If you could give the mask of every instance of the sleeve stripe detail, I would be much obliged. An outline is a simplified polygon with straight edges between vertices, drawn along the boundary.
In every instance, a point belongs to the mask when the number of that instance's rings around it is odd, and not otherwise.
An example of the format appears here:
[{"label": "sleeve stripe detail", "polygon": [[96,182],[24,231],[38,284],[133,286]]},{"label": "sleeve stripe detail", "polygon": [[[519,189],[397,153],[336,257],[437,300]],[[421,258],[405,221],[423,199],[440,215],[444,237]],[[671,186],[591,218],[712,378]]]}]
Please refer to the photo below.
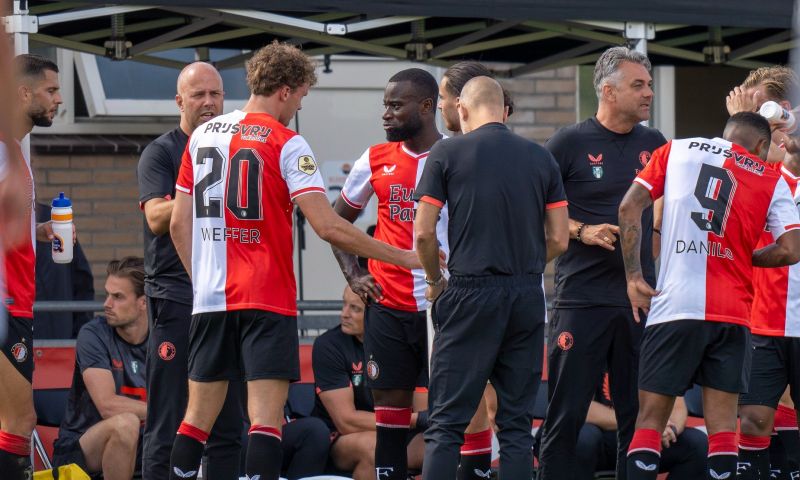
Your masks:
[{"label": "sleeve stripe detail", "polygon": [[342,190],[341,195],[342,199],[350,206],[353,208],[358,209],[360,210],[364,208],[364,206],[356,203],[347,198],[347,197],[344,192]]},{"label": "sleeve stripe detail", "polygon": [[545,209],[547,210],[557,208],[564,207],[568,205],[568,201],[566,200],[562,200],[564,201],[559,201],[551,203],[546,204]]},{"label": "sleeve stripe detail", "polygon": [[792,224],[784,226],[784,230],[787,231],[796,229],[800,229],[800,224]]},{"label": "sleeve stripe detail", "polygon": [[178,184],[175,185],[176,189],[182,192],[187,194],[191,194],[192,192],[190,187],[184,187]]},{"label": "sleeve stripe detail", "polygon": [[299,196],[304,194],[309,193],[317,192],[325,194],[326,193],[324,188],[313,186],[315,187],[309,187],[298,190],[290,194],[290,197],[292,200]]},{"label": "sleeve stripe detail", "polygon": [[649,191],[652,191],[654,187],[649,183],[643,179],[639,177],[635,177],[633,181],[639,183]]},{"label": "sleeve stripe detail", "polygon": [[420,198],[420,201],[423,202],[433,205],[441,209],[444,205],[444,203],[437,199],[430,196],[424,196]]}]

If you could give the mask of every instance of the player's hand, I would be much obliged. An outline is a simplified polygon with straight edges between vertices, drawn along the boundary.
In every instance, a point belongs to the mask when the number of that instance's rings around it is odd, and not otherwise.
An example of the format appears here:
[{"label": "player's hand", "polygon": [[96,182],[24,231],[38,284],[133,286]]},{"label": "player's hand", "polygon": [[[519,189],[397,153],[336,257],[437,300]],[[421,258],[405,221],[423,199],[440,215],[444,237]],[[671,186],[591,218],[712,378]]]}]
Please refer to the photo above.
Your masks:
[{"label": "player's hand", "polygon": [[357,276],[350,279],[348,283],[353,292],[360,296],[366,305],[371,300],[379,303],[383,298],[382,287],[375,281],[373,276],[367,273],[367,274]]},{"label": "player's hand", "polygon": [[615,250],[614,244],[616,243],[620,230],[618,226],[606,223],[602,224],[596,225],[586,225],[582,228],[580,236],[580,241],[586,245],[596,245],[611,251]]},{"label": "player's hand", "polygon": [[627,291],[632,307],[634,319],[636,323],[640,323],[639,310],[640,308],[645,314],[649,313],[651,298],[660,294],[646,282],[641,275],[639,275],[628,280],[627,285]]},{"label": "player's hand", "polygon": [[667,448],[673,443],[677,442],[677,431],[676,427],[672,424],[668,423],[662,434],[661,442],[663,448]]},{"label": "player's hand", "polygon": [[42,242],[51,242],[55,238],[54,233],[52,227],[52,221],[45,222],[36,224],[36,240]]},{"label": "player's hand", "polygon": [[731,90],[726,98],[726,105],[729,115],[733,115],[740,112],[757,112],[762,102],[760,97],[760,93],[757,89],[754,93],[748,95],[740,86],[736,86],[733,90]]},{"label": "player's hand", "polygon": [[442,277],[441,281],[436,285],[428,285],[425,293],[425,297],[428,301],[433,302],[438,298],[446,287],[448,282],[446,278]]}]

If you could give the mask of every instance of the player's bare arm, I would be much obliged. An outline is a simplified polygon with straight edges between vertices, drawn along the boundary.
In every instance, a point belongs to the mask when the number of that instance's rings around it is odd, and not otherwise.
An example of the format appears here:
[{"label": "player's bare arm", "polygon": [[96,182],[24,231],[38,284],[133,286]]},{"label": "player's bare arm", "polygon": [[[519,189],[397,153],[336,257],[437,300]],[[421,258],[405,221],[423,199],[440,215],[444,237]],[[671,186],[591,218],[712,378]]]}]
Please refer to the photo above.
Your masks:
[{"label": "player's bare arm", "polygon": [[633,312],[634,319],[639,322],[639,308],[647,314],[649,311],[651,298],[658,294],[643,278],[641,263],[641,242],[642,234],[641,219],[643,210],[652,204],[649,192],[639,184],[633,183],[620,204],[619,217],[622,252],[628,285],[627,289]]},{"label": "player's bare arm", "polygon": [[619,226],[606,223],[595,225],[588,225],[576,220],[569,218],[569,237],[587,245],[595,245],[611,251],[615,250],[614,244],[617,240],[617,235],[619,235]]},{"label": "player's bare arm", "polygon": [[170,220],[174,207],[175,201],[164,198],[152,198],[144,203],[144,213],[149,228],[155,235],[160,236],[169,233],[170,227]]},{"label": "player's bare arm", "polygon": [[800,259],[800,229],[794,229],[785,233],[778,238],[775,243],[753,252],[752,261],[754,266],[763,267],[779,267],[796,264]]},{"label": "player's bare arm", "polygon": [[567,209],[566,205],[561,207],[552,208],[545,211],[545,219],[544,230],[545,234],[547,262],[552,260],[566,251],[569,243],[569,222]]},{"label": "player's bare arm", "polygon": [[176,195],[175,203],[170,222],[170,234],[177,253],[184,267],[191,278],[192,274],[192,254],[191,250],[192,246],[192,227],[193,223],[192,214],[192,196],[188,194],[178,191]]},{"label": "player's bare arm", "polygon": [[[345,278],[353,292],[360,296],[367,303],[368,298],[378,302],[383,296],[381,286],[377,283],[369,272],[359,266],[357,256],[353,255],[342,250],[331,244],[332,251],[335,257]],[[337,215],[352,223],[356,220],[360,212],[358,209],[352,207],[346,203],[342,197],[339,197],[336,202],[333,208]]]},{"label": "player's bare arm", "polygon": [[426,292],[426,299],[433,301],[440,295],[446,286],[447,282],[443,275],[439,265],[439,249],[436,231],[436,224],[438,220],[441,208],[423,200],[419,202],[415,222],[415,242],[419,259],[423,267],[428,285]]},{"label": "player's bare arm", "polygon": [[105,419],[124,413],[133,413],[141,420],[145,420],[147,413],[147,406],[145,402],[116,394],[114,379],[110,371],[100,368],[88,368],[82,374],[84,382],[91,398],[101,416]]},{"label": "player's bare arm", "polygon": [[329,413],[337,431],[343,435],[367,431],[376,431],[375,418],[375,414],[369,411],[359,410],[355,408],[353,389],[349,387],[324,391],[319,393],[319,397],[326,409]]},{"label": "player's bare arm", "polygon": [[[325,241],[341,249],[363,257],[370,258],[411,269],[420,268],[420,264],[414,251],[399,249],[382,242],[375,240],[335,213],[328,202],[327,197],[322,193],[312,192],[296,197],[295,201],[317,234]],[[174,233],[173,234],[173,242],[175,242]]]}]

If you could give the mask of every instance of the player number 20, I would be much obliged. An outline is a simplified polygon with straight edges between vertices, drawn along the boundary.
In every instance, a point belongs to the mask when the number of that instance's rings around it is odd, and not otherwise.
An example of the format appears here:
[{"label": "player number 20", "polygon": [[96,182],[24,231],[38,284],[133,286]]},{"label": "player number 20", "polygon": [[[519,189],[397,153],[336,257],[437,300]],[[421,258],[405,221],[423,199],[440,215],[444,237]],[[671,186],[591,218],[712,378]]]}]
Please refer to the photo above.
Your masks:
[{"label": "player number 20", "polygon": [[198,149],[195,162],[197,166],[211,163],[211,171],[196,183],[194,199],[197,218],[222,217],[222,202],[225,201],[227,209],[237,218],[243,220],[258,220],[262,218],[262,193],[261,184],[263,161],[253,149],[243,148],[237,151],[231,159],[228,169],[228,180],[224,199],[209,193],[210,189],[220,184],[223,179],[223,169],[225,165],[225,157],[217,147],[204,147]]}]

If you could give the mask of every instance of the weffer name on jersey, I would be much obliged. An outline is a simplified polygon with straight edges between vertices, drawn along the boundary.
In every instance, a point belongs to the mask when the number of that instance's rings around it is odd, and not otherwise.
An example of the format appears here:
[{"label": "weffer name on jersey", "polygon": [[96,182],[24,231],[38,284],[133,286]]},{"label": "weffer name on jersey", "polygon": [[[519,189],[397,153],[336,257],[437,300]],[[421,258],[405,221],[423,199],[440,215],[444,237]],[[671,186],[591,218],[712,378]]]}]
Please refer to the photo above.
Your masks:
[{"label": "weffer name on jersey", "polygon": [[257,229],[251,229],[231,227],[204,227],[200,228],[202,241],[211,241],[216,242],[232,240],[247,244],[254,243],[260,243],[260,231]]},{"label": "weffer name on jersey", "polygon": [[413,203],[414,188],[406,188],[401,184],[393,184],[389,186],[389,217],[391,221],[413,222],[415,217],[415,209],[411,206],[403,206],[402,203]]},{"label": "weffer name on jersey", "polygon": [[737,167],[741,168],[758,175],[762,175],[765,169],[765,165],[755,161],[751,158],[745,155],[742,155],[730,149],[725,149],[718,145],[714,145],[707,143],[703,143],[693,141],[689,143],[688,149],[696,148],[702,151],[711,153],[717,155],[722,155],[726,158],[733,158]]},{"label": "weffer name on jersey", "polygon": [[273,129],[262,125],[253,125],[241,123],[207,122],[203,133],[215,133],[235,135],[241,133],[241,139],[245,141],[257,141],[262,143],[266,142]]},{"label": "weffer name on jersey", "polygon": [[691,253],[709,255],[713,257],[721,258],[731,260],[735,259],[730,249],[723,246],[721,243],[712,241],[706,242],[698,241],[700,242],[691,241],[687,242],[683,240],[677,240],[675,252],[677,254]]}]

